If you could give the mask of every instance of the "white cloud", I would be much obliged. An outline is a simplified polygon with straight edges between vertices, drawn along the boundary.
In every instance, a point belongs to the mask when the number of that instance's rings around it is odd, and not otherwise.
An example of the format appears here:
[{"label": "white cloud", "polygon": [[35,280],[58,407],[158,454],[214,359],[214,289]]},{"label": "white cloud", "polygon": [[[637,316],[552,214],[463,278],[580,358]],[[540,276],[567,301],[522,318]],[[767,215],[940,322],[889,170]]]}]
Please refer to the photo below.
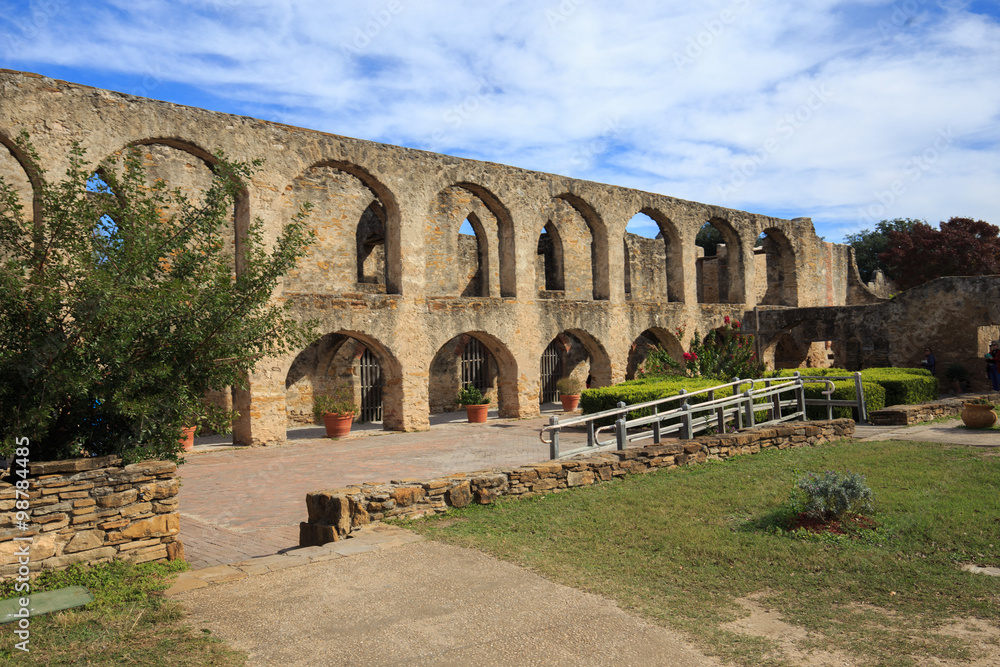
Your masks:
[{"label": "white cloud", "polygon": [[[611,5],[590,0],[510,1],[481,4],[396,0],[344,3],[250,0],[69,2],[46,0],[28,6],[0,1],[4,67],[37,71],[63,67],[58,76],[100,87],[111,74],[147,95],[184,103],[184,84],[218,97],[216,108],[353,136],[441,151],[629,186],[768,214],[812,216],[819,233],[834,241],[866,224],[859,211],[882,211],[884,217],[925,217],[930,221],[967,214],[1000,224],[1000,199],[995,194],[1000,162],[1000,26],[997,15],[973,14],[965,4],[924,0],[787,3],[738,0],[691,3],[632,0]],[[955,134],[947,149],[914,180],[908,161],[923,154],[943,129]],[[885,205],[877,196],[894,187],[901,192]]]}]

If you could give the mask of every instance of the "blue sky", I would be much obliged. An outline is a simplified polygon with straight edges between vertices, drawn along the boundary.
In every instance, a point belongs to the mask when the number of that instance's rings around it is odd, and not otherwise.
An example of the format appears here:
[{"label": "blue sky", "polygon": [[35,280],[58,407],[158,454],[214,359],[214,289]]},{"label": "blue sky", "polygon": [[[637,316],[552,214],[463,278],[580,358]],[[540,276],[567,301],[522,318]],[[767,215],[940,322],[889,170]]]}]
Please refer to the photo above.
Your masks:
[{"label": "blue sky", "polygon": [[0,66],[168,101],[282,122],[334,133],[621,185],[781,217],[812,216],[818,233],[833,242],[888,217],[924,218],[933,224],[954,215],[1000,223],[1000,2],[943,0],[769,2],[762,0],[683,2],[644,0],[502,0],[490,2],[383,0],[347,2],[296,0],[112,0],[105,2],[0,0]]}]

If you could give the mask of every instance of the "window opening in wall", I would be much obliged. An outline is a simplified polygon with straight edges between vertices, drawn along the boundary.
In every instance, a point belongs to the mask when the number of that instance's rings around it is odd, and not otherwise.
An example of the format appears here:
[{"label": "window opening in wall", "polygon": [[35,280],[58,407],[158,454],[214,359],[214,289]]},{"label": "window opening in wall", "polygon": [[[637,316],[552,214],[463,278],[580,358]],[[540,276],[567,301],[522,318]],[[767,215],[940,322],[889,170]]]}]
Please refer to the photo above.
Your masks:
[{"label": "window opening in wall", "polygon": [[463,222],[459,230],[459,234],[472,236],[476,236],[475,230],[468,219],[463,221]]},{"label": "window opening in wall", "polygon": [[487,355],[482,343],[477,339],[471,338],[464,348],[462,355],[461,373],[462,387],[472,386],[484,392],[489,388],[487,384]]},{"label": "window opening in wall", "polygon": [[557,230],[550,221],[544,227],[539,237],[536,254],[542,259],[542,270],[544,281],[544,291],[560,291],[564,290],[563,252],[561,239]]},{"label": "window opening in wall", "polygon": [[383,410],[383,384],[381,367],[373,353],[367,347],[359,360],[360,370],[361,407],[357,422],[362,423],[381,422]]},{"label": "window opening in wall", "polygon": [[558,341],[554,339],[544,351],[541,358],[541,382],[540,403],[559,402],[559,394],[556,384],[562,376],[563,366]]},{"label": "window opening in wall", "polygon": [[359,222],[356,234],[357,248],[357,282],[379,285],[386,285],[385,225],[385,213],[379,202],[375,200],[364,212]]}]

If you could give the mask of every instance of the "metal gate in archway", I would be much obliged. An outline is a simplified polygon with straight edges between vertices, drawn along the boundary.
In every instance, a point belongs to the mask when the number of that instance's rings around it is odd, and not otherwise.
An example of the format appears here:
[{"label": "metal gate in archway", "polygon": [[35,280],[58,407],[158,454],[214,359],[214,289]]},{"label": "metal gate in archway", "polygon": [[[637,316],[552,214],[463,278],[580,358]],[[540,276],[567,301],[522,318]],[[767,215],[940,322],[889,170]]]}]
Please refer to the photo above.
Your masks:
[{"label": "metal gate in archway", "polygon": [[483,392],[487,391],[487,353],[482,343],[477,338],[470,338],[463,350],[461,360],[461,374],[462,388],[472,386]]},{"label": "metal gate in archway", "polygon": [[361,403],[360,413],[357,421],[361,423],[374,422],[381,422],[383,410],[382,403],[382,393],[383,385],[381,368],[376,358],[367,347],[359,360],[360,366]]},{"label": "metal gate in archway", "polygon": [[562,376],[562,360],[558,341],[552,341],[544,351],[541,358],[541,382],[540,403],[559,402],[559,394],[556,384]]}]

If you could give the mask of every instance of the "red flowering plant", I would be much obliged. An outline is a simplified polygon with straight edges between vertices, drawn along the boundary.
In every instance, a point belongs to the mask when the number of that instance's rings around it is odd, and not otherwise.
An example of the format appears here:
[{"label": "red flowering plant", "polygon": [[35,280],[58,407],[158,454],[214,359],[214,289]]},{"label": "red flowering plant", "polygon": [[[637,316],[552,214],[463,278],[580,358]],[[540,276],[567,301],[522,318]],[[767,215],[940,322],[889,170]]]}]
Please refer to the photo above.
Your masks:
[{"label": "red flowering plant", "polygon": [[735,377],[744,378],[760,377],[765,369],[753,350],[753,336],[742,333],[739,321],[731,320],[728,316],[724,318],[724,326],[709,332],[703,339],[697,330],[693,335],[689,352],[684,355],[687,375],[693,377],[703,376],[723,380],[729,380]]}]

